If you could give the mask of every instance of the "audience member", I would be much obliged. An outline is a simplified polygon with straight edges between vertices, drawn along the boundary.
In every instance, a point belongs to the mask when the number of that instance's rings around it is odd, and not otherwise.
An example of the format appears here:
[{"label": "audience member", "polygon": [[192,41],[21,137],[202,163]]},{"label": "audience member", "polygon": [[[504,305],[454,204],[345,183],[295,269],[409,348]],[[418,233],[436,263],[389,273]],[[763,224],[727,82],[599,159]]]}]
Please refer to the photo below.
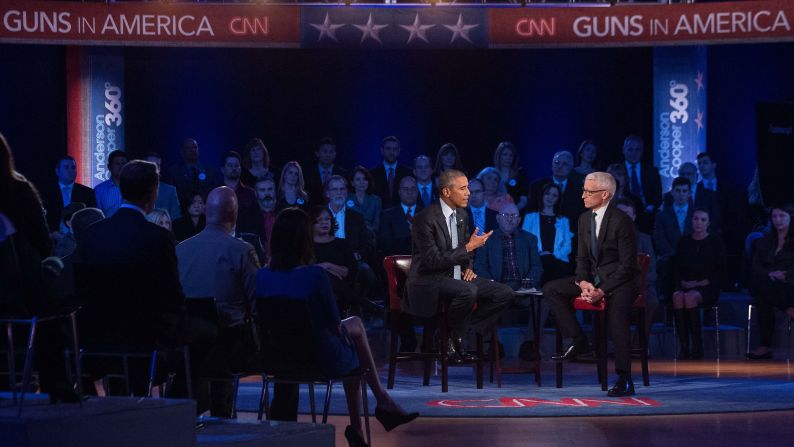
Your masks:
[{"label": "audience member", "polygon": [[560,215],[560,201],[561,193],[560,186],[554,183],[548,183],[543,187],[540,198],[541,203],[537,205],[529,205],[533,208],[537,207],[538,211],[527,213],[524,218],[522,229],[536,238],[537,243],[544,274],[542,278],[538,278],[541,284],[570,275],[572,271],[571,262],[572,242],[574,234],[570,230],[571,226],[567,217]]},{"label": "audience member", "polygon": [[657,256],[659,280],[662,294],[667,297],[671,296],[673,286],[670,275],[670,262],[675,255],[679,240],[684,236],[688,236],[692,231],[692,217],[694,209],[690,204],[690,184],[688,178],[678,177],[673,181],[672,190],[673,202],[672,206],[663,208],[657,215],[654,227],[653,238]]},{"label": "audience member", "polygon": [[[686,178],[690,181],[692,197],[690,203],[696,209],[705,209],[709,214],[710,227],[709,228],[710,232],[718,232],[721,227],[721,211],[719,201],[715,193],[703,186],[702,182],[698,183],[698,173],[696,165],[690,162],[686,162],[681,164],[678,171],[679,176]],[[666,207],[672,206],[673,202],[672,192],[669,191],[663,195],[663,206]]]},{"label": "audience member", "polygon": [[200,153],[198,144],[196,140],[191,138],[187,138],[183,142],[180,152],[182,158],[181,162],[170,167],[168,173],[168,181],[177,188],[178,196],[180,203],[189,203],[194,193],[200,193],[202,197],[206,197],[210,190],[219,185],[216,169],[205,165],[200,161]]},{"label": "audience member", "polygon": [[502,205],[509,203],[513,203],[513,199],[506,191],[505,186],[502,180],[501,172],[493,167],[486,167],[477,175],[477,179],[480,180],[483,186],[483,193],[486,205],[488,208],[498,212]]},{"label": "audience member", "polygon": [[449,169],[454,169],[465,173],[465,171],[460,154],[456,146],[452,143],[445,143],[438,150],[434,166],[434,175],[436,182],[442,173]]},{"label": "audience member", "polygon": [[151,222],[171,232],[172,230],[172,221],[167,210],[160,208],[155,208],[146,215],[146,219]]},{"label": "audience member", "polygon": [[62,213],[62,223],[61,228],[65,229],[61,232],[62,236],[56,243],[53,255],[59,258],[62,258],[73,252],[76,246],[75,238],[72,233],[71,219],[76,212],[87,207],[83,202],[73,202],[64,207]]},{"label": "audience member", "polygon": [[[467,227],[468,218],[466,209],[469,197],[468,180],[461,171],[450,169],[441,174],[439,181],[441,199],[417,214],[412,225],[412,261],[406,284],[403,306],[407,313],[422,318],[428,318],[436,315],[439,299],[450,299],[447,314],[450,340],[442,340],[452,362],[466,360],[470,357],[464,347],[464,337],[469,328],[482,332],[497,320],[499,316],[513,301],[513,291],[505,285],[478,277],[473,269],[472,251],[484,246],[493,231],[481,235]],[[477,309],[472,309],[476,301]]]},{"label": "audience member", "polygon": [[172,225],[175,238],[179,243],[197,234],[204,229],[206,223],[205,214],[205,202],[200,193],[195,193],[186,210],[185,215],[173,221]]},{"label": "audience member", "polygon": [[241,174],[241,180],[244,185],[252,187],[260,180],[269,179],[275,180],[275,172],[272,168],[268,149],[260,138],[253,138],[247,142],[243,155],[244,157],[243,168]]},{"label": "audience member", "polygon": [[278,200],[275,209],[280,210],[287,207],[296,206],[305,209],[309,209],[309,196],[305,189],[304,177],[300,164],[296,161],[290,161],[284,165],[281,173],[278,190]]},{"label": "audience member", "polygon": [[381,198],[382,208],[386,209],[399,203],[398,192],[399,181],[404,177],[411,174],[411,169],[398,163],[398,159],[401,149],[400,143],[397,137],[393,136],[387,136],[382,140],[380,150],[382,158],[382,163],[369,171],[373,180],[373,193]]},{"label": "audience member", "polygon": [[257,182],[256,187],[257,200],[260,212],[262,216],[264,229],[262,233],[264,237],[264,246],[266,254],[265,259],[261,259],[263,265],[267,265],[270,251],[269,248],[272,235],[272,229],[277,215],[276,200],[276,194],[275,181],[272,179],[265,179]]},{"label": "audience member", "polygon": [[161,179],[159,183],[157,200],[155,204],[155,208],[165,209],[168,213],[171,219],[177,220],[182,216],[181,207],[176,187],[163,181],[162,178],[163,174],[162,167],[162,158],[158,152],[151,152],[146,155],[145,160],[153,163],[157,166]]},{"label": "audience member", "polygon": [[582,190],[582,186],[571,180],[571,175],[574,159],[572,154],[567,151],[559,151],[554,154],[552,161],[552,176],[543,178],[536,180],[530,185],[529,206],[536,207],[543,202],[541,197],[544,185],[551,183],[558,185],[562,193],[560,197],[560,214],[566,217],[571,226],[570,230],[574,231],[573,224],[578,221],[579,216],[584,210],[581,198]]},{"label": "audience member", "polygon": [[89,226],[105,218],[104,214],[97,208],[88,207],[79,210],[74,213],[70,222],[71,230],[75,245],[75,250],[62,258],[64,267],[62,272],[58,279],[58,288],[62,293],[67,303],[76,303],[75,296],[74,273],[74,263],[81,263],[80,254],[81,240],[84,238]]},{"label": "audience member", "polygon": [[411,225],[416,214],[423,206],[417,202],[418,198],[417,182],[413,177],[407,176],[400,180],[399,189],[400,204],[383,211],[378,239],[378,250],[383,256],[411,254]]},{"label": "audience member", "polygon": [[110,153],[107,158],[107,164],[110,174],[110,178],[98,184],[95,188],[97,207],[101,209],[106,216],[110,217],[118,210],[122,203],[122,197],[119,186],[121,170],[128,161],[127,154],[119,149]]},{"label": "audience member", "polygon": [[637,221],[640,229],[649,234],[653,233],[654,217],[662,202],[661,178],[658,171],[654,165],[642,162],[644,141],[638,136],[630,135],[624,141],[623,149],[624,161],[627,170],[629,191],[640,200],[643,207],[639,213]]},{"label": "audience member", "polygon": [[[254,353],[251,346],[244,343],[252,336],[250,323],[258,262],[254,249],[251,245],[232,236],[237,220],[238,206],[236,193],[230,188],[224,186],[212,190],[207,198],[206,213],[206,227],[198,234],[180,243],[176,248],[180,283],[188,300],[192,298],[214,298],[218,314],[219,336],[214,350],[208,357],[202,368],[205,374],[212,372],[208,377],[217,378],[230,378],[230,372],[243,370]],[[231,381],[210,380],[196,388],[200,391],[197,399],[200,413],[208,407],[212,416],[230,417],[232,413],[232,390]]]},{"label": "audience member", "polygon": [[594,141],[589,139],[582,141],[575,155],[573,173],[576,179],[581,179],[582,184],[586,175],[592,172],[595,172],[598,166],[598,148]]},{"label": "audience member", "polygon": [[[367,228],[373,235],[378,234],[380,223],[382,209],[381,200],[379,196],[373,194],[372,184],[373,184],[372,178],[368,170],[362,166],[356,166],[353,171],[353,175],[351,181],[353,189],[348,195],[347,207],[362,214]],[[321,197],[326,197],[323,193]]]},{"label": "audience member", "polygon": [[528,203],[527,190],[525,182],[526,177],[522,167],[519,164],[519,157],[514,145],[510,142],[504,141],[497,146],[494,156],[494,166],[500,173],[504,187],[515,203],[520,213],[524,211]]},{"label": "audience member", "polygon": [[314,153],[318,163],[310,165],[305,173],[306,189],[314,205],[324,205],[324,184],[332,175],[339,175],[348,179],[348,172],[340,166],[335,163],[337,154],[335,141],[329,137],[323,137],[318,143]]},{"label": "audience member", "polygon": [[625,163],[612,163],[607,168],[607,173],[611,174],[615,178],[617,187],[614,199],[616,200],[624,198],[633,202],[633,206],[635,210],[642,210],[644,207],[640,199],[632,194],[629,190],[628,172]]},{"label": "audience member", "polygon": [[469,191],[470,195],[468,204],[469,214],[468,228],[475,229],[479,229],[478,235],[481,235],[497,228],[497,212],[487,206],[484,191],[483,182],[476,178],[469,179]]},{"label": "audience member", "polygon": [[68,155],[64,155],[57,161],[55,172],[58,183],[51,183],[43,192],[43,199],[46,210],[46,216],[52,239],[57,242],[64,234],[66,230],[62,213],[64,208],[73,202],[80,202],[89,207],[96,207],[96,197],[93,189],[76,182],[77,168],[75,159]]},{"label": "audience member", "polygon": [[[280,298],[301,299],[307,304],[317,339],[318,353],[318,362],[328,377],[339,377],[360,369],[366,372],[366,380],[377,401],[375,416],[387,431],[409,422],[417,417],[417,413],[407,413],[394,402],[381,384],[362,321],[357,316],[341,320],[334,300],[331,284],[325,271],[319,266],[313,265],[311,226],[313,221],[301,209],[289,208],[279,213],[273,230],[272,257],[270,267],[257,271],[256,284],[256,295],[259,299]],[[351,446],[365,446],[359,413],[361,388],[358,376],[345,380],[344,388],[350,416],[350,424],[345,431],[345,436]],[[277,420],[297,420],[297,385],[276,385],[271,408],[271,418]],[[286,319],[293,318],[289,315],[282,316]]]},{"label": "audience member", "polygon": [[770,220],[772,225],[770,233],[757,241],[753,251],[751,292],[757,301],[760,336],[759,346],[748,354],[748,359],[770,359],[773,354],[771,350],[774,336],[775,319],[774,308],[781,309],[789,319],[794,319],[794,233],[791,229],[791,219],[794,214],[794,205],[787,204],[772,207]]},{"label": "audience member", "polygon": [[231,151],[226,153],[223,159],[223,166],[221,170],[223,177],[223,184],[235,191],[237,198],[238,210],[236,227],[236,231],[240,233],[251,233],[261,237],[263,234],[263,229],[262,216],[259,210],[255,191],[250,187],[242,183],[240,179],[241,173],[241,157],[237,152]]},{"label": "audience member", "polygon": [[692,215],[692,233],[681,238],[678,242],[672,268],[673,288],[672,303],[680,346],[678,359],[701,359],[703,355],[702,333],[699,306],[714,306],[719,298],[720,286],[725,270],[726,250],[721,238],[717,235],[709,232],[709,215],[706,210],[696,209]]},{"label": "audience member", "polygon": [[422,207],[426,207],[438,199],[437,191],[433,177],[433,170],[430,158],[425,155],[419,155],[414,160],[414,167],[413,174],[416,180],[419,195],[419,199]]}]

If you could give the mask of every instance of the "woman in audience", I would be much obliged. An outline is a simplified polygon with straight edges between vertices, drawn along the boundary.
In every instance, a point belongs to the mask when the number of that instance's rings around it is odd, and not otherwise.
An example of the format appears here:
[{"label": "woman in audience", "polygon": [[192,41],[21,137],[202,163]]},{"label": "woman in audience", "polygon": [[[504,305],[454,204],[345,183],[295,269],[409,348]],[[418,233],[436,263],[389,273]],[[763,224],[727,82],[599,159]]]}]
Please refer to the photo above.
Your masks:
[{"label": "woman in audience", "polygon": [[147,214],[146,219],[149,221],[170,231],[172,231],[172,221],[169,214],[167,210],[160,208],[156,208]]},{"label": "woman in audience", "polygon": [[570,275],[571,269],[570,256],[572,249],[572,240],[573,234],[570,230],[568,219],[560,214],[560,198],[562,193],[560,187],[552,182],[543,186],[540,203],[538,205],[539,212],[531,212],[526,215],[521,229],[535,235],[539,245],[538,249],[543,267],[543,276],[540,280],[541,285],[551,280],[558,279]]},{"label": "woman in audience", "polygon": [[296,206],[304,209],[308,209],[309,199],[308,194],[305,190],[304,178],[300,164],[296,161],[290,161],[283,167],[279,183],[278,194],[279,198],[276,207],[277,211],[287,207]]},{"label": "woman in audience", "polygon": [[275,173],[271,170],[269,152],[262,140],[258,138],[254,138],[247,143],[247,148],[243,155],[244,161],[244,166],[241,175],[241,182],[247,186],[254,187],[257,181],[269,178],[275,179]]},{"label": "woman in audience", "polygon": [[596,144],[591,140],[584,140],[581,144],[575,155],[574,166],[572,176],[577,179],[577,184],[583,184],[585,178],[588,174],[596,171],[596,166],[598,153]]},{"label": "woman in audience", "polygon": [[500,172],[503,185],[520,212],[527,206],[528,198],[526,194],[528,189],[525,183],[525,176],[522,167],[519,166],[519,159],[518,154],[514,146],[511,142],[503,141],[497,147],[494,156],[494,167]]},{"label": "woman in audience", "polygon": [[347,208],[360,212],[364,217],[367,228],[374,234],[378,234],[380,225],[380,221],[382,206],[381,198],[379,196],[372,194],[372,177],[367,169],[359,165],[354,168],[351,183],[353,191],[348,194]]},{"label": "woman in audience", "polygon": [[752,283],[751,292],[757,301],[760,336],[760,343],[758,347],[747,355],[749,359],[772,359],[771,345],[774,337],[775,307],[784,312],[789,319],[794,319],[794,234],[791,230],[791,219],[794,214],[794,203],[772,208],[770,217],[772,228],[768,235],[756,241],[753,252],[752,267]]},{"label": "woman in audience", "polygon": [[201,194],[197,193],[193,195],[192,200],[183,216],[173,221],[173,231],[177,241],[183,241],[197,234],[203,230],[206,224],[205,215],[205,201]]},{"label": "woman in audience", "polygon": [[435,162],[434,171],[434,175],[437,184],[438,177],[445,171],[448,169],[455,169],[464,172],[462,161],[457,147],[452,143],[446,143],[439,148]]},{"label": "woman in audience", "polygon": [[498,212],[503,204],[513,203],[512,197],[506,192],[500,171],[493,167],[486,167],[476,176],[483,184],[484,195],[486,202],[486,206],[491,209]]},{"label": "woman in audience", "polygon": [[[366,380],[377,401],[375,416],[387,431],[411,421],[417,417],[418,413],[406,413],[389,395],[381,383],[368,341],[366,331],[360,318],[354,316],[341,321],[326,270],[315,264],[312,248],[313,222],[302,209],[288,208],[280,212],[274,224],[271,248],[271,261],[269,267],[259,270],[256,282],[256,295],[261,298],[277,297],[304,300],[308,306],[315,332],[320,364],[328,377],[338,377],[359,369],[366,370]],[[344,432],[350,446],[366,446],[363,435],[359,411],[361,386],[357,376],[344,381],[344,388],[350,416],[350,424]],[[282,318],[291,318],[288,314]]]},{"label": "woman in audience", "polygon": [[702,209],[696,209],[692,216],[692,233],[681,238],[678,242],[671,272],[675,291],[672,296],[672,303],[680,346],[678,359],[702,359],[703,350],[700,313],[699,306],[713,306],[718,302],[721,281],[725,268],[726,249],[722,240],[718,235],[709,233],[710,216],[708,212]]}]

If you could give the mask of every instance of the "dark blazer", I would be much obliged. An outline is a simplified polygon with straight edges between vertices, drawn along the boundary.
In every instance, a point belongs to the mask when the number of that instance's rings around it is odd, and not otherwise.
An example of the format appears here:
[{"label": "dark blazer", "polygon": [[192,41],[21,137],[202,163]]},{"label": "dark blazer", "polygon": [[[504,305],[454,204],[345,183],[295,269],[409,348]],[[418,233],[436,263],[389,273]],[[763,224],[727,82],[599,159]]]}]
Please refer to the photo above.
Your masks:
[{"label": "dark blazer", "polygon": [[[485,207],[485,228],[481,229],[484,233],[498,228],[498,224],[496,218],[498,213],[492,209]],[[468,228],[473,232],[475,227],[473,213],[470,207],[467,210],[469,215],[468,220]]]},{"label": "dark blazer", "polygon": [[[655,210],[661,206],[663,200],[662,195],[661,179],[658,170],[653,164],[645,163],[640,163],[640,181],[643,194],[644,206],[653,205]],[[630,192],[631,172],[629,169],[627,178],[629,189]]]},{"label": "dark blazer", "polygon": [[353,252],[359,254],[365,260],[369,260],[373,253],[372,238],[366,226],[363,216],[359,213],[353,210],[345,208],[345,239]]},{"label": "dark blazer", "polygon": [[435,182],[431,181],[429,188],[430,201],[427,203],[423,203],[421,194],[422,190],[421,188],[417,183],[418,195],[418,201],[422,206],[423,208],[428,206],[432,203],[439,200],[439,195],[438,188]]},{"label": "dark blazer", "polygon": [[404,177],[412,175],[412,170],[404,165],[397,164],[395,171],[395,178],[392,196],[389,196],[388,189],[388,185],[386,177],[386,171],[383,163],[381,163],[369,171],[373,179],[372,189],[374,194],[381,197],[383,210],[389,208],[400,203],[398,193],[400,180]]},{"label": "dark blazer", "polygon": [[[498,227],[483,247],[475,252],[474,271],[480,277],[497,281],[501,281],[502,277],[503,257],[503,232]],[[531,271],[538,285],[543,274],[543,269],[538,250],[538,240],[534,235],[517,228],[514,234],[516,261],[520,278],[526,278]]]},{"label": "dark blazer", "polygon": [[[580,215],[585,209],[582,199],[582,185],[572,174],[568,178],[565,189],[560,200],[560,214],[568,218],[571,225],[571,231],[576,230],[573,226],[578,219]],[[531,182],[528,206],[529,211],[540,211],[539,205],[543,188],[547,183],[554,183],[553,177],[544,177]]]},{"label": "dark blazer", "polygon": [[685,229],[683,235],[680,231],[676,214],[673,205],[665,208],[656,215],[654,227],[653,238],[657,256],[661,258],[666,258],[674,255],[676,250],[677,245],[682,236],[692,233],[692,225],[691,223],[694,207],[690,205],[685,220]]},{"label": "dark blazer", "polygon": [[[381,214],[381,219],[378,237],[378,247],[379,251],[383,256],[411,254],[411,227],[401,204],[383,211]],[[421,203],[417,203],[414,212],[415,217],[422,208]]]},{"label": "dark blazer", "polygon": [[169,167],[167,182],[176,187],[179,199],[181,203],[188,205],[192,202],[192,194],[199,193],[205,198],[211,190],[221,184],[218,174],[218,168],[214,167],[206,166],[199,162],[195,167],[195,170],[183,163],[180,163]]},{"label": "dark blazer", "polygon": [[464,207],[456,210],[457,218],[458,246],[453,251],[451,238],[439,202],[435,202],[415,216],[412,226],[412,261],[406,284],[406,290],[403,301],[403,308],[406,312],[421,317],[430,317],[436,314],[438,303],[438,284],[440,279],[452,277],[454,265],[460,265],[462,272],[473,267],[473,261],[465,246],[468,240],[468,212]]},{"label": "dark blazer", "polygon": [[[44,205],[47,212],[46,217],[50,231],[59,231],[63,208],[63,199],[59,184],[56,180],[55,182],[50,184],[43,194]],[[95,193],[93,189],[78,183],[74,183],[71,195],[71,202],[79,202],[83,203],[88,207],[96,207],[97,205]]]},{"label": "dark blazer", "polygon": [[639,276],[639,270],[637,262],[637,232],[633,221],[612,203],[610,203],[603,218],[597,240],[597,256],[593,257],[591,250],[591,229],[590,212],[584,213],[580,216],[578,223],[578,244],[576,272],[576,282],[584,280],[592,283],[596,275],[600,276],[601,281],[598,287],[608,295],[617,289],[624,286],[638,287],[637,280]]},{"label": "dark blazer", "polygon": [[[722,222],[721,206],[717,194],[713,191],[709,190],[704,187],[702,181],[695,186],[695,199],[694,204],[690,200],[690,205],[697,209],[704,209],[709,212],[710,224],[710,231],[714,232],[720,229]],[[663,202],[664,208],[673,207],[673,198],[671,192],[664,193]]]},{"label": "dark blazer", "polygon": [[[320,175],[318,163],[310,163],[303,169],[305,185],[305,189],[309,195],[310,202],[314,205],[321,205],[325,204],[327,200],[325,196],[323,183]],[[335,163],[332,168],[332,175],[339,175],[349,180],[348,177],[348,171]]]}]

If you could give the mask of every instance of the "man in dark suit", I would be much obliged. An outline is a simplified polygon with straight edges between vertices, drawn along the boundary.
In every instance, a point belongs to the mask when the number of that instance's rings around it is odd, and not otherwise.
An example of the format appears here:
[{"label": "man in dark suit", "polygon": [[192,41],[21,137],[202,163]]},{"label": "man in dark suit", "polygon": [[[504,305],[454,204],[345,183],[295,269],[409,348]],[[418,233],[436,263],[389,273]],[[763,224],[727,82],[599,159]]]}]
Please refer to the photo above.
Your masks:
[{"label": "man in dark suit", "polygon": [[547,184],[554,183],[558,185],[562,192],[559,205],[561,214],[567,218],[571,226],[571,231],[575,230],[574,225],[580,215],[584,210],[581,199],[581,186],[575,181],[571,179],[571,173],[573,168],[574,158],[572,154],[568,151],[560,151],[554,154],[552,161],[552,176],[541,178],[532,182],[530,186],[530,192],[528,208],[531,210],[541,211],[542,207],[541,203],[543,187]]},{"label": "man in dark suit", "polygon": [[[407,280],[403,308],[407,313],[424,318],[432,317],[437,313],[439,299],[450,299],[447,317],[450,330],[450,340],[446,341],[449,356],[452,361],[465,360],[467,356],[463,342],[463,338],[469,328],[482,331],[497,320],[502,311],[510,305],[513,299],[513,291],[505,285],[477,277],[472,268],[472,252],[486,243],[492,232],[478,235],[476,229],[469,230],[466,224],[468,220],[466,208],[469,199],[468,180],[462,172],[455,170],[447,170],[439,177],[440,200],[417,214],[412,225],[413,250],[411,267]],[[472,310],[476,302],[477,308]]]},{"label": "man in dark suit", "polygon": [[429,157],[425,155],[419,155],[414,160],[414,167],[413,174],[416,180],[419,200],[423,208],[438,200],[438,193],[433,181],[433,167]]},{"label": "man in dark suit", "polygon": [[337,154],[335,141],[329,137],[323,137],[318,143],[317,147],[314,152],[317,162],[316,164],[309,164],[304,171],[305,186],[310,198],[315,205],[324,205],[324,184],[332,175],[337,175],[348,178],[348,171],[339,166],[335,162]]},{"label": "man in dark suit", "polygon": [[484,187],[482,181],[478,179],[474,178],[469,180],[469,190],[470,194],[468,210],[469,211],[468,228],[478,228],[481,234],[488,232],[497,228],[497,212],[487,207],[484,194]]},{"label": "man in dark suit", "polygon": [[578,355],[589,350],[587,339],[576,318],[571,299],[578,296],[592,303],[596,303],[603,299],[607,300],[607,317],[615,352],[615,364],[618,380],[609,391],[609,396],[627,396],[635,394],[631,374],[631,354],[630,321],[631,306],[636,298],[638,290],[637,239],[635,227],[631,219],[610,202],[617,187],[613,176],[603,172],[593,172],[585,178],[582,197],[585,207],[592,212],[582,213],[578,222],[578,235],[579,241],[577,255],[576,275],[550,282],[544,286],[544,294],[555,317],[559,329],[564,337],[573,337],[573,344],[561,355],[552,357],[556,361],[571,360]]},{"label": "man in dark suit", "polygon": [[649,234],[653,232],[654,217],[662,202],[662,194],[661,179],[657,168],[652,164],[642,162],[643,150],[643,141],[639,136],[631,135],[624,140],[623,150],[624,160],[627,169],[629,192],[640,199],[643,209],[638,211],[637,223],[641,231]]},{"label": "man in dark suit", "polygon": [[65,228],[61,218],[64,207],[74,202],[84,203],[88,207],[96,207],[96,197],[93,189],[75,182],[77,173],[76,160],[72,157],[67,155],[60,158],[56,165],[55,173],[57,177],[57,184],[52,184],[43,190],[43,199],[46,212],[46,216],[51,236],[56,241],[63,237]]},{"label": "man in dark suit", "polygon": [[[681,164],[678,172],[680,177],[687,178],[692,186],[691,191],[692,197],[690,201],[694,208],[706,210],[709,214],[710,224],[709,229],[712,233],[720,230],[722,221],[720,204],[716,193],[704,187],[702,182],[698,183],[698,170],[694,163],[686,162]],[[674,201],[672,191],[668,191],[664,196],[663,202],[665,208],[672,206]]]},{"label": "man in dark suit", "polygon": [[399,181],[406,176],[411,175],[411,169],[405,166],[398,164],[397,160],[399,156],[401,148],[398,138],[394,136],[387,136],[382,141],[380,151],[384,162],[378,166],[370,169],[370,173],[373,179],[373,193],[381,198],[382,202],[382,208],[386,209],[399,203],[398,190]]},{"label": "man in dark suit", "polygon": [[180,203],[191,203],[193,194],[200,194],[205,198],[214,187],[219,186],[218,171],[216,167],[206,166],[200,160],[199,145],[195,139],[189,138],[183,141],[180,153],[182,158],[182,162],[174,165],[169,168],[168,175],[168,181],[176,187]]},{"label": "man in dark suit", "polygon": [[383,211],[381,215],[381,221],[378,239],[378,249],[383,256],[411,253],[411,225],[416,214],[422,206],[418,201],[418,191],[415,178],[407,176],[400,181],[399,190],[400,204]]},{"label": "man in dark suit", "polygon": [[669,269],[669,263],[675,254],[678,242],[682,237],[692,232],[692,216],[695,208],[691,205],[691,196],[689,179],[682,177],[677,177],[673,182],[671,193],[673,200],[672,206],[665,206],[657,215],[655,220],[653,238],[656,251],[659,282],[662,294],[669,297],[671,292]]}]

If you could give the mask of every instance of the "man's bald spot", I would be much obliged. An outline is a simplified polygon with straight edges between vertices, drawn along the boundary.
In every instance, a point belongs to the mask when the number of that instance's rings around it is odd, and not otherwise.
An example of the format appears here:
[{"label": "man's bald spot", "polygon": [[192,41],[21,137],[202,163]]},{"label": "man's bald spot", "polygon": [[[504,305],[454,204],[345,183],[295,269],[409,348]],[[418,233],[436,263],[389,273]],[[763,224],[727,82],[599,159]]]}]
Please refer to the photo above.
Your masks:
[{"label": "man's bald spot", "polygon": [[518,210],[517,206],[513,203],[506,203],[508,204],[503,204],[499,209],[499,213],[502,214],[518,214]]},{"label": "man's bald spot", "polygon": [[206,221],[211,224],[235,224],[237,219],[238,209],[238,203],[235,191],[228,187],[223,186],[214,189],[209,193],[205,207]]}]

